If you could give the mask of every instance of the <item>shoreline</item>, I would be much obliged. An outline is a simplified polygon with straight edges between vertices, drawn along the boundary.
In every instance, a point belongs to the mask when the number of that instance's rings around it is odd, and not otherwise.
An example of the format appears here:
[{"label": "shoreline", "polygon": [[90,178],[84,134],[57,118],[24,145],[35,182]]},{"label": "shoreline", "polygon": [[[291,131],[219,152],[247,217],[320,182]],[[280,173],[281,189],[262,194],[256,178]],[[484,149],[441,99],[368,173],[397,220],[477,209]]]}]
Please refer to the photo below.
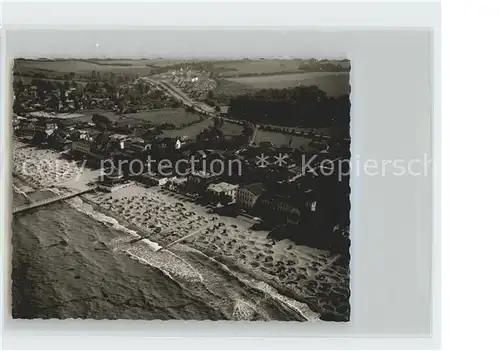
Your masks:
[{"label": "shoreline", "polygon": [[[275,290],[279,296],[297,302],[297,304],[279,300],[307,319],[301,306],[305,305],[320,318],[325,313],[335,316],[327,320],[348,321],[347,313],[342,310],[338,311],[334,301],[341,301],[348,306],[350,293],[348,268],[342,269],[335,264],[335,259],[320,250],[299,246],[290,241],[275,242],[267,238],[267,233],[251,231],[242,224],[240,219],[205,213],[199,206],[179,199],[172,195],[164,194],[157,190],[148,189],[138,184],[132,187],[120,190],[115,193],[90,193],[77,198],[97,212],[113,219],[122,226],[137,234],[137,238],[133,238],[122,244],[131,246],[137,242],[146,240],[166,250],[187,248],[195,251],[229,270],[238,279],[252,288],[260,282]],[[84,181],[73,182],[71,178],[77,176],[89,177],[85,173],[93,173],[89,170],[77,167],[64,166],[62,169],[70,172],[58,178],[69,179],[65,182],[56,181],[57,177],[47,179],[47,174],[37,174],[32,180],[21,179],[29,184],[44,184],[43,180],[54,180],[52,186],[46,182],[44,187],[35,190],[68,191]],[[26,148],[17,160],[34,158],[40,149],[34,148]],[[56,151],[50,152],[43,148],[41,152],[49,158],[61,160]],[[42,172],[53,174],[53,170],[42,167]],[[256,288],[270,295],[269,288],[261,289]],[[161,232],[152,230],[161,227]],[[179,239],[183,239],[181,243],[176,243]],[[124,250],[129,256],[133,254]],[[70,164],[68,160],[63,161]]]},{"label": "shoreline", "polygon": [[[270,279],[248,270],[243,267],[236,262],[224,262],[213,257],[203,249],[181,244],[176,244],[184,247],[181,251],[185,250],[192,251],[202,255],[216,264],[224,270],[230,275],[249,287],[249,288],[256,289],[268,296],[277,300],[284,304],[289,308],[293,310],[302,321],[310,321],[319,320],[319,317],[314,315],[302,306],[297,306],[297,303],[288,301],[290,298],[295,299],[296,296],[290,292],[285,290]],[[126,221],[119,215],[103,208],[97,203],[87,198],[82,197],[82,201],[91,206],[95,210],[114,219],[123,226],[135,232],[141,237],[136,241],[148,240],[150,234],[147,229],[139,227]],[[141,262],[144,264],[151,265],[147,260],[123,250],[126,253],[132,258]],[[260,282],[267,284],[272,288],[276,289],[278,295],[274,294],[267,288],[258,286]],[[162,247],[158,250],[165,250],[180,260],[185,261],[167,248]],[[125,245],[135,243],[136,239],[121,243]],[[298,303],[303,304],[309,307],[304,301],[297,300]],[[248,278],[257,280],[257,283],[249,281]],[[168,274],[171,279],[176,279]],[[155,266],[152,266],[157,269],[161,269]],[[245,274],[250,277],[244,277]]]},{"label": "shoreline", "polygon": [[[207,249],[181,244],[174,244],[177,245],[183,245],[192,250],[195,250],[220,266],[230,274],[243,282],[247,284],[246,277],[241,277],[240,274],[247,274],[252,278],[265,283],[277,290],[278,293],[286,298],[291,298],[312,308],[296,294],[277,284],[275,280],[264,276],[244,267],[236,262],[226,260]],[[142,228],[127,221],[118,214],[103,208],[97,203],[92,200],[81,195],[81,199],[99,212],[105,215],[115,219],[122,225],[136,232],[142,238],[138,240],[148,239],[152,234],[146,228]],[[310,321],[312,316],[301,308],[298,308],[287,304],[288,307],[292,307],[305,321]],[[258,289],[267,295],[269,292]],[[136,240],[133,239],[127,243],[131,243]],[[250,285],[251,289],[256,287]],[[234,270],[230,268],[236,268]]]}]

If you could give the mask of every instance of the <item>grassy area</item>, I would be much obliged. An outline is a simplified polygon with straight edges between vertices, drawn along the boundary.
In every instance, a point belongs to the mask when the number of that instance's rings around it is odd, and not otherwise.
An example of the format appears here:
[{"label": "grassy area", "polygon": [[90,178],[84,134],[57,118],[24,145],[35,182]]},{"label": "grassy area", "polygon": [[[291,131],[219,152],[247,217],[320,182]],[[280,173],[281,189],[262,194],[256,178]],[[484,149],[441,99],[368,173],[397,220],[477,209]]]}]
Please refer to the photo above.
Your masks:
[{"label": "grassy area", "polygon": [[275,147],[284,146],[290,146],[293,148],[299,148],[300,146],[309,144],[313,140],[306,137],[298,136],[294,136],[278,132],[273,132],[269,131],[259,130],[256,136],[255,141],[257,144],[263,142],[268,141],[272,143]]},{"label": "grassy area", "polygon": [[170,137],[180,137],[185,136],[193,138],[206,128],[208,128],[213,125],[213,122],[209,119],[207,119],[200,122],[179,130],[164,130],[162,133],[163,136]]},{"label": "grassy area", "polygon": [[244,128],[243,127],[239,125],[234,123],[229,123],[227,122],[223,124],[222,128],[222,132],[226,135],[231,136],[235,136],[242,135],[243,133]]},{"label": "grassy area", "polygon": [[199,119],[199,116],[192,112],[188,112],[183,108],[171,108],[167,109],[148,111],[143,111],[135,113],[127,114],[126,113],[126,117],[136,119],[148,121],[155,124],[171,123],[177,126],[195,121]]},{"label": "grassy area", "polygon": [[235,96],[240,95],[247,93],[250,93],[257,90],[257,89],[250,86],[226,79],[218,79],[216,88],[213,90],[214,98],[218,101],[225,102],[223,103],[228,104],[230,99]]},{"label": "grassy area", "polygon": [[150,73],[151,69],[139,61],[136,61],[136,64],[131,65],[115,64],[117,65],[96,63],[84,60],[15,60],[14,72],[20,74],[30,74],[39,73],[44,74],[50,78],[57,77],[72,72],[80,76],[90,75],[92,71],[102,73],[131,74],[146,75]]},{"label": "grassy area", "polygon": [[[24,83],[22,84],[31,84],[32,80],[35,79],[41,79],[45,81],[59,82],[63,83],[67,81],[70,83],[74,82],[80,85],[84,86],[89,83],[87,82],[89,81],[75,80],[72,81],[61,78],[63,77],[59,78],[57,76],[52,78],[34,78],[30,76],[24,76],[16,75],[12,78],[14,82],[20,81]],[[63,73],[59,74],[62,76]]]},{"label": "grassy area", "polygon": [[144,59],[92,59],[88,61],[101,65],[111,65],[134,66],[145,66],[149,65],[160,66],[164,66],[175,65],[184,62],[183,60],[157,59],[148,59],[142,58]]},{"label": "grassy area", "polygon": [[[179,130],[164,130],[162,135],[169,137],[180,137],[185,136],[193,138],[205,129],[207,129],[213,126],[213,122],[211,119],[207,119],[200,122]],[[235,136],[243,134],[243,127],[239,125],[232,123],[225,122],[222,127],[222,131],[225,135],[230,136]]]},{"label": "grassy area", "polygon": [[289,60],[272,59],[268,60],[247,60],[223,62],[214,63],[214,67],[222,77],[231,77],[248,74],[266,74],[284,72],[299,72],[298,66],[304,60]]},{"label": "grassy area", "polygon": [[316,85],[330,96],[337,96],[347,94],[350,92],[349,78],[349,73],[319,72],[306,72],[308,73],[286,74],[259,76],[231,78],[226,79],[231,82],[250,87],[254,89],[264,89],[271,88],[280,89],[293,87],[301,85],[305,86]]}]

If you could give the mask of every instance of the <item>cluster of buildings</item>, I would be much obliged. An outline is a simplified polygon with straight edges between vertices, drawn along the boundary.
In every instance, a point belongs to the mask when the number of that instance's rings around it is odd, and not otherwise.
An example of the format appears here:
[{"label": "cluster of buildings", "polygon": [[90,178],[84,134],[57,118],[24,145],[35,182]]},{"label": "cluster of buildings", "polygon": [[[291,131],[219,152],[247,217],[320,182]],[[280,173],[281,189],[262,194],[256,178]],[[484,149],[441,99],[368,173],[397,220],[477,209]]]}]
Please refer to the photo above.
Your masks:
[{"label": "cluster of buildings", "polygon": [[14,111],[18,113],[26,113],[43,110],[61,113],[68,112],[76,112],[94,109],[98,109],[110,111],[129,112],[136,112],[140,110],[156,109],[177,106],[177,100],[164,94],[161,89],[152,89],[141,81],[126,83],[115,85],[105,81],[92,81],[84,85],[75,81],[61,81],[42,78],[33,80],[30,84],[25,84],[21,79],[14,84]]},{"label": "cluster of buildings", "polygon": [[[310,144],[307,150],[299,150],[286,146],[276,147],[268,142],[257,145],[250,143],[236,150],[229,150],[201,148],[206,144],[194,137],[168,137],[153,134],[147,135],[122,134],[110,131],[97,130],[91,118],[76,114],[48,114],[40,112],[26,117],[13,116],[14,134],[30,139],[32,143],[45,144],[66,151],[68,156],[77,159],[85,159],[87,166],[99,168],[105,166],[111,170],[99,181],[103,190],[112,191],[133,181],[181,193],[209,204],[232,209],[239,213],[261,218],[265,222],[272,222],[281,225],[308,228],[325,219],[318,218],[325,212],[317,211],[328,205],[320,193],[327,191],[320,180],[322,176],[315,173],[322,160],[341,156],[342,147],[319,142]],[[301,162],[304,156],[314,157],[315,161],[310,164],[310,172],[305,172]],[[261,164],[263,157],[271,161],[266,165]],[[279,159],[287,162],[272,162]]]},{"label": "cluster of buildings", "polygon": [[187,67],[170,70],[167,74],[168,79],[176,86],[180,88],[184,91],[191,97],[201,101],[207,97],[209,91],[215,89],[217,85],[216,81],[210,78],[210,72],[194,69]]},{"label": "cluster of buildings", "polygon": [[104,86],[94,83],[95,87],[94,91],[91,93],[85,90],[79,83],[71,82],[53,81],[44,79],[34,80],[31,84],[25,84],[19,80],[14,86],[14,111],[23,113],[43,110],[64,113],[72,112],[95,108],[106,109],[112,109],[115,105],[114,101],[110,98],[109,93]]}]

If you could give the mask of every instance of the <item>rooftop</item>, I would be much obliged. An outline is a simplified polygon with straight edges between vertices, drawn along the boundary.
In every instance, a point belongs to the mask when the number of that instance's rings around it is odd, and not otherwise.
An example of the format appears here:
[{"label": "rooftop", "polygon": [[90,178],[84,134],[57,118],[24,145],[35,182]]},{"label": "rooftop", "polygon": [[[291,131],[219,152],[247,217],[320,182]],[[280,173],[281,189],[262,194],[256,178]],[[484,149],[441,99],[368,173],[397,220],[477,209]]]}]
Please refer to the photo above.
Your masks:
[{"label": "rooftop", "polygon": [[80,133],[92,135],[96,135],[101,134],[101,132],[95,129],[87,128],[77,128],[76,130],[80,132]]},{"label": "rooftop", "polygon": [[207,179],[215,177],[219,176],[218,175],[209,173],[209,172],[198,171],[190,173],[194,176],[196,176],[198,177]]},{"label": "rooftop", "polygon": [[86,116],[82,114],[72,113],[56,113],[58,114],[42,111],[34,111],[36,112],[31,112],[30,115],[31,117],[42,118],[64,119],[68,119],[85,117]]},{"label": "rooftop", "polygon": [[260,195],[264,190],[263,183],[254,183],[241,187],[249,191],[255,195]]},{"label": "rooftop", "polygon": [[227,106],[220,106],[220,112],[224,114],[227,114],[229,111],[230,106],[226,105]]},{"label": "rooftop", "polygon": [[236,189],[240,186],[224,182],[220,182],[222,183],[212,184],[210,184],[207,189],[215,192],[222,192],[231,191]]}]

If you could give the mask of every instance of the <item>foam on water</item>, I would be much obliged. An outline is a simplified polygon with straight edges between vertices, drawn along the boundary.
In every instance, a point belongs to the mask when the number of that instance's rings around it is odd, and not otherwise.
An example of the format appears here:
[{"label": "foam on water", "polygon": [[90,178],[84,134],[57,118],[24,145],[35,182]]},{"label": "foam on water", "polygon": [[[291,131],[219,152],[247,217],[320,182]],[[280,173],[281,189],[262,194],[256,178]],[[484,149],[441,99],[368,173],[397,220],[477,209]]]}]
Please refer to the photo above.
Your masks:
[{"label": "foam on water", "polygon": [[[202,256],[218,265],[230,275],[247,286],[259,290],[275,300],[297,312],[305,319],[308,321],[320,321],[320,315],[312,310],[305,304],[283,295],[278,292],[275,288],[264,282],[252,278],[248,279],[243,277],[230,269],[224,264],[196,249],[182,244],[178,244],[174,247],[179,251],[189,251]],[[236,300],[235,309],[242,310],[242,309],[247,310],[250,305],[243,306],[241,301]]]},{"label": "foam on water", "polygon": [[[75,209],[87,215],[95,220],[100,222],[111,226],[112,228],[124,233],[127,234],[127,242],[134,239],[140,239],[141,237],[137,232],[122,225],[114,218],[106,215],[93,209],[91,205],[85,203],[79,198],[73,198],[65,201],[68,203]],[[117,242],[122,242],[122,240],[118,238]]]},{"label": "foam on water", "polygon": [[[212,283],[203,277],[202,273],[198,271],[188,262],[188,258],[181,257],[184,252],[198,255],[222,268],[227,274],[246,286],[257,290],[265,294],[265,296],[294,311],[305,320],[312,321],[319,320],[319,314],[313,311],[305,304],[283,295],[267,283],[251,278],[247,278],[233,271],[222,263],[194,248],[178,243],[168,250],[157,243],[147,239],[142,239],[137,232],[122,225],[115,219],[96,210],[90,205],[77,198],[65,200],[75,209],[102,223],[110,226],[114,229],[125,234],[123,238],[115,238],[106,244],[112,249],[123,251],[132,258],[142,263],[158,269],[170,279],[184,286],[183,282],[199,284],[210,291],[210,285],[217,284],[216,280]],[[251,320],[258,312],[255,306],[241,298],[238,294],[230,295],[233,308],[232,318],[239,320]],[[133,239],[141,239],[136,241]]]},{"label": "foam on water", "polygon": [[[115,229],[126,234],[128,237],[115,239],[109,243],[113,248],[122,250],[134,258],[144,263],[161,270],[172,279],[176,278],[192,282],[203,282],[202,276],[197,272],[186,262],[176,255],[167,250],[162,250],[162,246],[148,239],[142,239],[140,235],[136,232],[122,225],[115,219],[99,212],[92,208],[92,206],[84,203],[81,199],[73,198],[68,201],[75,209],[83,213],[100,222],[111,226]],[[135,239],[141,239],[133,243],[129,242]]]}]

